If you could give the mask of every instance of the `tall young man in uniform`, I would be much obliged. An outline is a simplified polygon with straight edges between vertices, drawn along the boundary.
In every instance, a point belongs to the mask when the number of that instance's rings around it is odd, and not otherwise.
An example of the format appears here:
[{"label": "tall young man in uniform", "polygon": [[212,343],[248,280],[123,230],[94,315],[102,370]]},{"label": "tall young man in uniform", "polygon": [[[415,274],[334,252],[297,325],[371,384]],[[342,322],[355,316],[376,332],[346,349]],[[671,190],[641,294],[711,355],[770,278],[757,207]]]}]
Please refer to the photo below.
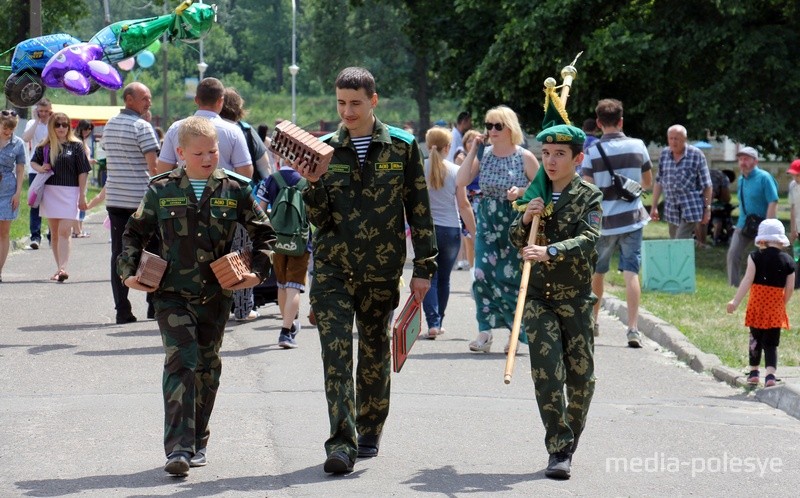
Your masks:
[{"label": "tall young man in uniform", "polygon": [[[400,299],[399,283],[406,257],[405,222],[411,226],[411,237],[415,255],[410,290],[420,303],[430,287],[430,279],[435,271],[436,243],[419,147],[411,134],[382,123],[372,114],[378,101],[373,75],[364,68],[350,67],[341,71],[336,80],[337,109],[342,122],[337,131],[322,139],[335,149],[328,171],[322,176],[303,164],[300,172],[311,183],[303,192],[309,221],[317,227],[313,241],[315,278],[310,293],[311,305],[315,313],[322,349],[325,386],[331,429],[325,445],[327,456],[324,466],[325,472],[337,474],[351,472],[356,458],[376,457],[389,408],[391,343],[388,331],[390,318]],[[353,323],[354,315],[358,330],[358,362],[355,387],[353,383]]]}]

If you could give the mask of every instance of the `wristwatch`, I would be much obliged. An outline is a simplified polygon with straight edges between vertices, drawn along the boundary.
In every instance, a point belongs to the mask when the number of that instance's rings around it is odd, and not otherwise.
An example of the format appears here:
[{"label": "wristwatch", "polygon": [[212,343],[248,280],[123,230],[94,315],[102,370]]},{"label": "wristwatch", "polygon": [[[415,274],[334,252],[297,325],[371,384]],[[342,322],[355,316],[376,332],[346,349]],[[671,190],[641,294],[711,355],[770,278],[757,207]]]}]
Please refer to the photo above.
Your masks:
[{"label": "wristwatch", "polygon": [[557,248],[555,246],[551,245],[547,247],[547,254],[552,258],[553,258],[557,257],[559,252]]}]

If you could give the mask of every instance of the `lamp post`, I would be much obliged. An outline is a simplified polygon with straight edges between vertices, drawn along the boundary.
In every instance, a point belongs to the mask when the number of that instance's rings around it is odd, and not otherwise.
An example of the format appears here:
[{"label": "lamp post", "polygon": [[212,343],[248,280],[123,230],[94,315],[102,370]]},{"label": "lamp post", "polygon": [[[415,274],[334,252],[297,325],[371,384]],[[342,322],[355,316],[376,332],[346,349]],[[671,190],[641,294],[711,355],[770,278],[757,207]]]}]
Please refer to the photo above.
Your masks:
[{"label": "lamp post", "polygon": [[[208,67],[204,60],[204,44],[202,36],[199,42],[199,61],[197,66],[199,73],[199,80],[202,81],[204,77],[205,72]],[[202,0],[197,3],[203,4]]]},{"label": "lamp post", "polygon": [[296,124],[296,76],[299,70],[299,68],[296,63],[296,0],[292,0],[292,64],[289,69],[292,79],[292,122]]}]

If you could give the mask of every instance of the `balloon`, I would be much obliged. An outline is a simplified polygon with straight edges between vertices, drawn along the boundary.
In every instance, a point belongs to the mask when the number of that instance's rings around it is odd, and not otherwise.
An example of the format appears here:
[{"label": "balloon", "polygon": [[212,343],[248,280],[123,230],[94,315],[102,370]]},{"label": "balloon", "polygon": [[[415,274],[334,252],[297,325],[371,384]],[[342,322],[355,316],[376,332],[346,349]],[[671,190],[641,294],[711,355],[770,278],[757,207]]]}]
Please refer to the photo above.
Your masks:
[{"label": "balloon", "polygon": [[134,66],[135,65],[135,61],[133,57],[132,57],[119,61],[117,64],[119,68],[126,71],[130,71]]},{"label": "balloon", "polygon": [[109,89],[116,90],[122,87],[122,80],[117,71],[107,63],[101,60],[103,56],[103,49],[97,45],[85,43],[79,43],[62,49],[55,54],[47,63],[42,71],[42,81],[46,86],[57,88],[62,87],[77,95],[85,95],[89,93],[93,82]]},{"label": "balloon", "polygon": [[145,49],[155,54],[156,53],[160,50],[161,46],[161,44],[160,40],[155,40],[150,46]]},{"label": "balloon", "polygon": [[145,68],[145,69],[151,67],[155,61],[155,57],[153,53],[147,50],[144,50],[136,56],[136,61],[140,67]]}]

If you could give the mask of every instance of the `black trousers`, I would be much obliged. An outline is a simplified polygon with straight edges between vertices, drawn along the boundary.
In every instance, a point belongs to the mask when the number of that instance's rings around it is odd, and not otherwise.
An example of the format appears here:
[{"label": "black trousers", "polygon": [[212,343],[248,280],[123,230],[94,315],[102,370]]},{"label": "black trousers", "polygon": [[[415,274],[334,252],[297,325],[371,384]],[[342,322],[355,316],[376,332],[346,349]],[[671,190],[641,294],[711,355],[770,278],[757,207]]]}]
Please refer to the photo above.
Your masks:
[{"label": "black trousers", "polygon": [[764,352],[765,360],[765,367],[777,368],[777,350],[780,340],[780,328],[761,329],[750,327],[749,355],[749,360],[750,366],[756,367],[760,365],[762,351]]},{"label": "black trousers", "polygon": [[[127,208],[107,207],[111,228],[111,247],[110,270],[110,277],[116,312],[117,317],[125,317],[132,314],[131,308],[131,304],[128,298],[129,288],[123,285],[117,273],[116,262],[118,256],[123,250],[122,236],[129,218],[136,210]],[[158,254],[158,241],[157,237],[152,237],[150,241],[146,244],[146,250]],[[152,294],[147,292],[147,300],[150,309],[151,305]]]}]

